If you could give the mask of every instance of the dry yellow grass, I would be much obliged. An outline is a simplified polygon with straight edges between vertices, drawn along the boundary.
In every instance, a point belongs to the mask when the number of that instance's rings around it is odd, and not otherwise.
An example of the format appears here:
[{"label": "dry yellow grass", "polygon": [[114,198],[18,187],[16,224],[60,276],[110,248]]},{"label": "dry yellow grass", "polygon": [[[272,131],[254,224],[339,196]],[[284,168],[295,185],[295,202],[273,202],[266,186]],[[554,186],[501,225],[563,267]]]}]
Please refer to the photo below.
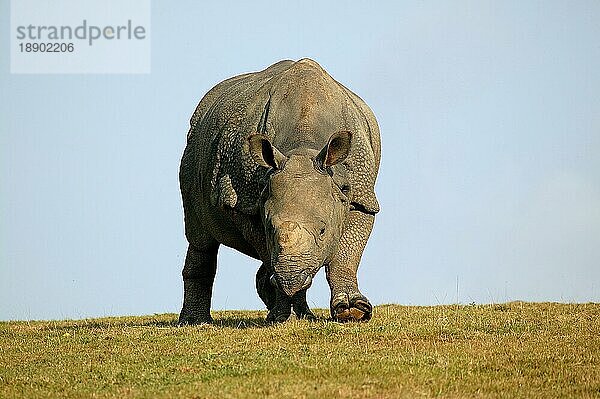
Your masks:
[{"label": "dry yellow grass", "polygon": [[[389,305],[376,307],[373,320],[369,323],[343,324],[322,320],[316,322],[296,321],[271,326],[264,323],[265,312],[239,311],[214,312],[215,325],[176,328],[174,314],[58,322],[0,322],[0,398],[62,397],[67,398],[107,397],[226,398],[264,397],[281,398],[392,398],[437,397],[460,398],[482,397],[531,398],[560,397],[600,397],[600,304],[536,304],[515,302],[499,305],[412,307]],[[316,311],[324,318],[326,311]]]}]

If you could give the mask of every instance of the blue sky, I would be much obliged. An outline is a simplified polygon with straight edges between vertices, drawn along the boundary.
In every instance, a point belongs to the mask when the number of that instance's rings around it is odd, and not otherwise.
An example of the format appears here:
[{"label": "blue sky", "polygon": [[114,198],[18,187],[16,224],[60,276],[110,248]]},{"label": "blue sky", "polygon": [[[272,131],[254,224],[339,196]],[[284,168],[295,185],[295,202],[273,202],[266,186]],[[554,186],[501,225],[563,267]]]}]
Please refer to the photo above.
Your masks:
[{"label": "blue sky", "polygon": [[[359,271],[359,287],[375,303],[425,304],[515,301],[600,301],[600,29],[600,3],[543,1],[382,2],[374,4],[299,2],[284,5],[276,2],[152,2],[152,73],[136,75],[10,75],[9,44],[9,1],[1,0],[0,61],[0,319],[48,319],[179,312],[182,298],[181,269],[186,248],[177,174],[190,116],[201,96],[217,82],[236,74],[261,69],[281,59],[311,58],[369,103],[380,123],[383,147],[382,163],[376,191],[382,207]],[[254,275],[259,263],[222,246],[213,300],[213,309],[263,309],[254,289]],[[308,294],[311,306],[328,307],[329,290],[321,272]]]}]

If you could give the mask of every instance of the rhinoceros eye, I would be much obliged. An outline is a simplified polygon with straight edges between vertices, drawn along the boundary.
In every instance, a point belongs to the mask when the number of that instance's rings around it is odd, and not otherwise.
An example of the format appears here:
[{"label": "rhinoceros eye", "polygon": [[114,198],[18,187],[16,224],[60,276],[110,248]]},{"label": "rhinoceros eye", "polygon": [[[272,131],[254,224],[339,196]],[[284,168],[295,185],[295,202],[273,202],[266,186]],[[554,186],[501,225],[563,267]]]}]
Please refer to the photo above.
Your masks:
[{"label": "rhinoceros eye", "polygon": [[324,221],[320,221],[318,231],[319,229],[319,234],[321,238],[325,233],[326,231],[326,223]]}]

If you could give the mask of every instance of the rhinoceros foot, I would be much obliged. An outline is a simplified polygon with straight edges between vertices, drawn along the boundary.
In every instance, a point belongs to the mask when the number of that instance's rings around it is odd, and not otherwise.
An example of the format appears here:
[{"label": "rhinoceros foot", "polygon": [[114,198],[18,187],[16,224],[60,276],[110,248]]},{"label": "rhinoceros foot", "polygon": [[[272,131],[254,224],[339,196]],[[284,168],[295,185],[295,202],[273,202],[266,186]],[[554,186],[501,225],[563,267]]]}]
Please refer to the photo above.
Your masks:
[{"label": "rhinoceros foot", "polygon": [[318,319],[317,318],[308,307],[306,304],[299,304],[301,305],[294,304],[293,309],[298,319],[302,319],[310,321],[315,321]]},{"label": "rhinoceros foot", "polygon": [[292,298],[287,296],[281,292],[277,291],[276,293],[277,297],[276,302],[274,307],[270,309],[266,319],[267,322],[274,323],[279,323],[284,322],[288,320],[291,314],[292,308]]},{"label": "rhinoceros foot", "polygon": [[287,309],[279,307],[276,307],[269,311],[269,312],[267,316],[266,321],[270,323],[280,323],[284,322],[288,320],[291,314],[291,309],[289,308]]},{"label": "rhinoceros foot", "polygon": [[372,306],[367,298],[359,292],[354,292],[349,294],[345,292],[343,292],[336,295],[332,298],[330,307],[332,319],[336,321],[344,322],[355,321],[368,321],[372,315]]},{"label": "rhinoceros foot", "polygon": [[313,314],[309,307],[307,303],[306,296],[306,289],[295,294],[292,298],[292,307],[295,314],[298,319],[304,319],[310,321],[316,321],[317,317]]},{"label": "rhinoceros foot", "polygon": [[195,313],[184,308],[181,312],[179,317],[178,324],[180,326],[190,325],[205,324],[211,323],[214,321],[210,315],[204,315],[202,316]]}]

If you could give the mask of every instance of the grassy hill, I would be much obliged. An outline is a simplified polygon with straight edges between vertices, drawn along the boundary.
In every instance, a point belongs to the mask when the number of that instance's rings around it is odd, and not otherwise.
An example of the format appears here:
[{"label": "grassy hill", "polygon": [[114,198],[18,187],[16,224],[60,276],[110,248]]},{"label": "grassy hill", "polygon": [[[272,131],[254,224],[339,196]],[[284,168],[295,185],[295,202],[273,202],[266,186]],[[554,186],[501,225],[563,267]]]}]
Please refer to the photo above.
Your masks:
[{"label": "grassy hill", "polygon": [[[67,398],[109,397],[224,398],[264,397],[285,398],[511,397],[600,397],[600,304],[536,304],[515,302],[498,305],[414,307],[390,305],[376,307],[373,319],[368,323],[341,324],[324,320],[313,322],[292,320],[280,325],[265,325],[265,312],[251,311],[214,312],[215,324],[177,328],[175,314],[54,322],[0,322],[0,398],[62,397]],[[316,311],[324,319],[326,311]]]}]

